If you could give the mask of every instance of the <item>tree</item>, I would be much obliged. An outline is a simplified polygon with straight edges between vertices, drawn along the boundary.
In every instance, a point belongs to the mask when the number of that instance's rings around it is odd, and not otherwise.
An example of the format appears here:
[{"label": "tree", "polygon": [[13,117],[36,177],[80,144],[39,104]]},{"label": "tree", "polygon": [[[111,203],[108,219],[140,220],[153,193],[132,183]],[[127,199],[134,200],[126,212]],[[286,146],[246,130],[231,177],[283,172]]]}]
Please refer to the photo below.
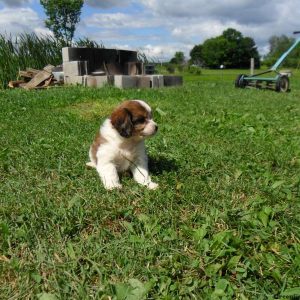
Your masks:
[{"label": "tree", "polygon": [[272,56],[277,55],[279,55],[287,50],[294,41],[294,39],[292,38],[290,38],[285,35],[278,36],[272,35],[269,40],[270,50],[269,54]]},{"label": "tree", "polygon": [[202,64],[203,66],[202,54],[202,50],[203,46],[201,45],[195,45],[190,52],[190,58],[191,56],[190,63],[201,66]]},{"label": "tree", "polygon": [[80,20],[81,9],[83,5],[84,1],[82,0],[40,0],[41,5],[43,6],[46,14],[48,18],[45,21],[46,27],[50,29],[53,33],[56,39],[70,46],[72,40],[74,36],[76,25]]},{"label": "tree", "polygon": [[183,64],[185,60],[184,53],[179,51],[180,52],[176,52],[174,57],[170,60],[170,63],[177,64]]},{"label": "tree", "polygon": [[226,49],[230,48],[229,47],[229,43],[224,37],[220,36],[219,37],[213,38],[206,40],[203,44],[202,55],[203,53],[203,62],[204,60],[206,66],[213,68],[219,68],[221,64],[222,65],[228,66],[226,54]]},{"label": "tree", "polygon": [[241,33],[241,32],[238,31],[232,28],[228,28],[227,30],[223,31],[222,36],[227,40],[230,42],[235,42],[242,39],[243,37]]},{"label": "tree", "polygon": [[[269,45],[270,49],[268,54],[265,56],[264,60],[264,64],[268,66],[272,66],[285,51],[294,43],[295,39],[291,37],[289,37],[285,35],[280,35],[282,36],[271,36],[269,40]],[[283,62],[283,66],[288,67],[298,67],[298,66],[300,62],[299,56],[300,58],[300,50],[298,46],[297,48],[293,50]]]},{"label": "tree", "polygon": [[259,68],[260,66],[260,58],[259,54],[257,50],[257,45],[256,47],[255,42],[252,38],[248,37],[244,37],[241,41],[239,46],[242,52],[239,58],[240,59],[239,64],[241,66],[249,67],[249,62],[250,58],[254,58],[255,63],[255,67]]},{"label": "tree", "polygon": [[250,58],[252,57],[255,59],[256,67],[260,67],[260,60],[256,45],[253,39],[249,37],[243,37],[242,33],[232,28],[229,28],[223,32],[222,35],[212,38],[208,39],[201,45],[196,45],[192,50],[190,54],[192,59],[195,60],[196,55],[197,60],[201,61],[207,66],[213,68],[219,68],[221,64],[228,68],[248,68],[250,64]]}]

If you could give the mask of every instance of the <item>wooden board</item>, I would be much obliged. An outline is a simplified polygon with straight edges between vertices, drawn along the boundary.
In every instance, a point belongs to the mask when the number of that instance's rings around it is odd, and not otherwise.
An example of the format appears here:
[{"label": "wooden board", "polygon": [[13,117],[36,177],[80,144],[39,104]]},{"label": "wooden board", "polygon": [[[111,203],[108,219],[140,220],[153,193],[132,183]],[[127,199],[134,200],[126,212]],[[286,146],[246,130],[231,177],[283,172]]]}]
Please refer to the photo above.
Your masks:
[{"label": "wooden board", "polygon": [[26,68],[26,71],[34,74],[37,74],[40,70],[32,68]]},{"label": "wooden board", "polygon": [[48,64],[50,65],[48,65],[42,69],[50,73],[52,73],[53,69],[55,68],[55,66]]},{"label": "wooden board", "polygon": [[30,68],[26,68],[26,71],[19,71],[19,76],[26,78],[32,78],[40,72],[41,71],[36,69]]},{"label": "wooden board", "polygon": [[20,85],[25,83],[25,81],[23,80],[18,80],[14,81],[9,81],[8,86],[11,88],[15,88],[20,86]]},{"label": "wooden board", "polygon": [[26,89],[33,89],[35,88],[45,81],[51,77],[52,77],[52,71],[54,67],[55,66],[49,65],[42,70],[37,73],[24,87]]},{"label": "wooden board", "polygon": [[19,76],[22,77],[26,78],[30,78],[30,79],[34,77],[34,74],[30,72],[26,71],[19,71]]}]

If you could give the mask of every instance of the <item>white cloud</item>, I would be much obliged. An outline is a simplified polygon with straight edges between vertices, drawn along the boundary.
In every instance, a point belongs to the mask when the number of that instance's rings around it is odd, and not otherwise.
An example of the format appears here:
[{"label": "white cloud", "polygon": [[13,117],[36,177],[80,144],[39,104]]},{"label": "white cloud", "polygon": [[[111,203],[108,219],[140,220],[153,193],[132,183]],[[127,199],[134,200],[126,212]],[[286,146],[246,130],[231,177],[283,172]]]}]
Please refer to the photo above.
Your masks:
[{"label": "white cloud", "polygon": [[140,52],[145,54],[149,59],[153,59],[156,61],[169,61],[173,56],[174,58],[175,52],[176,52],[180,51],[184,53],[186,58],[189,58],[189,53],[193,46],[194,45],[186,44],[185,45],[178,43],[180,44],[164,44],[156,45],[148,44],[144,46],[137,48],[136,50],[140,51]]},{"label": "white cloud", "polygon": [[192,26],[184,24],[178,24],[171,32],[172,36],[178,40],[192,43],[196,41],[198,44],[203,42],[207,39],[216,36],[221,35],[224,30],[230,27],[236,28],[237,24],[233,22],[229,22],[224,24],[217,20],[208,20],[202,23],[199,23],[195,20],[191,20]]},{"label": "white cloud", "polygon": [[4,6],[13,7],[18,7],[26,5],[32,3],[32,0],[0,0],[0,4],[3,4]]},{"label": "white cloud", "polygon": [[[146,55],[149,60],[153,59],[155,61],[167,61],[174,56],[175,52],[180,51],[181,51],[188,54],[190,50],[192,47],[192,45],[187,45],[183,47],[179,44],[175,45],[171,44],[165,44],[157,45],[149,44],[142,46],[133,47],[132,45],[128,44],[116,43],[112,43],[114,44],[110,44],[108,48],[121,49],[131,50],[138,51],[141,53]],[[185,55],[187,59],[190,56],[186,55]]]},{"label": "white cloud", "polygon": [[180,18],[192,17],[211,18],[217,18],[220,20],[238,20],[243,23],[243,22],[247,23],[256,22],[263,20],[265,22],[271,19],[276,19],[277,15],[273,13],[277,10],[276,2],[280,3],[279,0],[272,1],[266,0],[261,0],[257,1],[253,0],[229,0],[225,1],[213,0],[209,1],[203,0],[189,0],[183,1],[171,0],[167,1],[153,0],[141,0],[140,2],[147,8],[152,10],[155,14],[167,17]]},{"label": "white cloud", "polygon": [[198,44],[204,42],[204,40],[221,34],[226,29],[230,27],[241,31],[243,35],[253,37],[261,54],[265,54],[268,50],[268,41],[271,36],[284,34],[291,35],[294,30],[299,29],[300,10],[296,9],[299,5],[299,0],[287,0],[283,2],[279,0],[233,0],[223,1],[213,0],[209,1],[203,0],[190,0],[182,1],[168,0],[164,1],[156,0],[140,0],[147,10],[152,12],[153,16],[159,17],[163,20],[168,20],[164,27],[168,29],[175,43],[180,44],[187,44],[185,43]]},{"label": "white cloud", "polygon": [[[86,25],[91,26],[102,28],[112,28],[121,29],[125,27],[128,28],[141,28],[150,27],[155,24],[152,22],[154,21],[150,21],[145,18],[138,15],[136,15],[138,16],[121,13],[98,13],[91,16],[85,21]],[[154,25],[158,26],[158,24]]]},{"label": "white cloud", "polygon": [[105,9],[115,7],[120,7],[129,5],[132,1],[126,0],[104,0],[106,1],[100,0],[86,0],[85,3],[90,6],[95,7],[97,7]]},{"label": "white cloud", "polygon": [[[107,47],[113,47],[129,49],[143,49],[152,56],[161,56],[171,58],[176,51],[183,51],[187,57],[195,44],[203,43],[206,39],[220,35],[225,30],[230,27],[237,29],[244,35],[254,38],[260,52],[266,54],[268,47],[268,41],[271,36],[284,34],[289,35],[295,30],[300,30],[299,21],[300,17],[299,0],[271,0],[229,0],[225,1],[215,0],[187,0],[183,1],[171,0],[109,0],[105,1],[95,0],[86,0],[83,9],[82,20],[78,25],[76,31],[76,37],[86,36],[97,41]],[[52,34],[49,30],[45,28],[43,21],[35,9],[39,4],[39,0],[0,0],[0,32],[10,33],[35,32],[39,34]],[[106,12],[102,13],[104,8]]]},{"label": "white cloud", "polygon": [[15,34],[27,32],[32,32],[39,29],[39,28],[43,28],[43,22],[38,15],[36,11],[35,11],[30,8],[21,8],[17,9],[11,8],[5,8],[0,11],[0,33]]},{"label": "white cloud", "polygon": [[54,36],[53,32],[46,28],[42,27],[36,27],[35,29],[34,27],[34,32],[39,36]]}]

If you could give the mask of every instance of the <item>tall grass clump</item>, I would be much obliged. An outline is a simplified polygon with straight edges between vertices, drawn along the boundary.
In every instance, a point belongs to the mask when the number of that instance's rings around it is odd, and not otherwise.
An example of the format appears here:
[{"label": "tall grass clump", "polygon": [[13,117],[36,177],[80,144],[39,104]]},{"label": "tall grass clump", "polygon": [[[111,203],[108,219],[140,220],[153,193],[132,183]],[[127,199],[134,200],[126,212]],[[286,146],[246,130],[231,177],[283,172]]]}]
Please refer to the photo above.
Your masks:
[{"label": "tall grass clump", "polygon": [[50,64],[56,65],[61,63],[61,49],[63,45],[50,35],[40,36],[33,33],[29,34],[25,33],[19,35],[16,37],[0,34],[0,88],[6,87],[9,80],[16,79],[19,70],[28,67],[39,69],[43,68],[45,65]]},{"label": "tall grass clump", "polygon": [[[15,37],[4,34],[0,34],[0,88],[5,88],[10,80],[17,78],[19,70],[23,70],[27,67],[41,69],[48,64],[57,65],[62,63],[62,56],[61,51],[62,47],[67,46],[62,42],[49,35],[45,35],[39,36],[34,33],[23,33]],[[100,48],[104,48],[104,46],[87,38],[83,38],[74,42],[73,46]]]},{"label": "tall grass clump", "polygon": [[79,38],[74,44],[74,46],[79,47],[96,48],[105,48],[103,44],[101,42],[100,44],[93,40],[88,39],[90,38],[84,37],[83,38]]}]

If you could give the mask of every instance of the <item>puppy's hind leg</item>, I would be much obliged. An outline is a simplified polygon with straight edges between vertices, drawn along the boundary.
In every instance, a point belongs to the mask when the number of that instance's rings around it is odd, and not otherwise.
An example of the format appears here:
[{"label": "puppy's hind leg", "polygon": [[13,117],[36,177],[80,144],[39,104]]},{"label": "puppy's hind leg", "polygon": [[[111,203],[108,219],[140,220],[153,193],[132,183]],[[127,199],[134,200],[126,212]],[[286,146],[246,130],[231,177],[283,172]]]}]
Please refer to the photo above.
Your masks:
[{"label": "puppy's hind leg", "polygon": [[90,161],[91,162],[87,162],[86,165],[86,166],[94,168],[96,168],[96,164],[94,162]]},{"label": "puppy's hind leg", "polygon": [[90,147],[89,154],[90,161],[86,163],[86,166],[90,167],[95,168],[97,167],[95,159],[94,159],[92,154],[92,150]]}]

